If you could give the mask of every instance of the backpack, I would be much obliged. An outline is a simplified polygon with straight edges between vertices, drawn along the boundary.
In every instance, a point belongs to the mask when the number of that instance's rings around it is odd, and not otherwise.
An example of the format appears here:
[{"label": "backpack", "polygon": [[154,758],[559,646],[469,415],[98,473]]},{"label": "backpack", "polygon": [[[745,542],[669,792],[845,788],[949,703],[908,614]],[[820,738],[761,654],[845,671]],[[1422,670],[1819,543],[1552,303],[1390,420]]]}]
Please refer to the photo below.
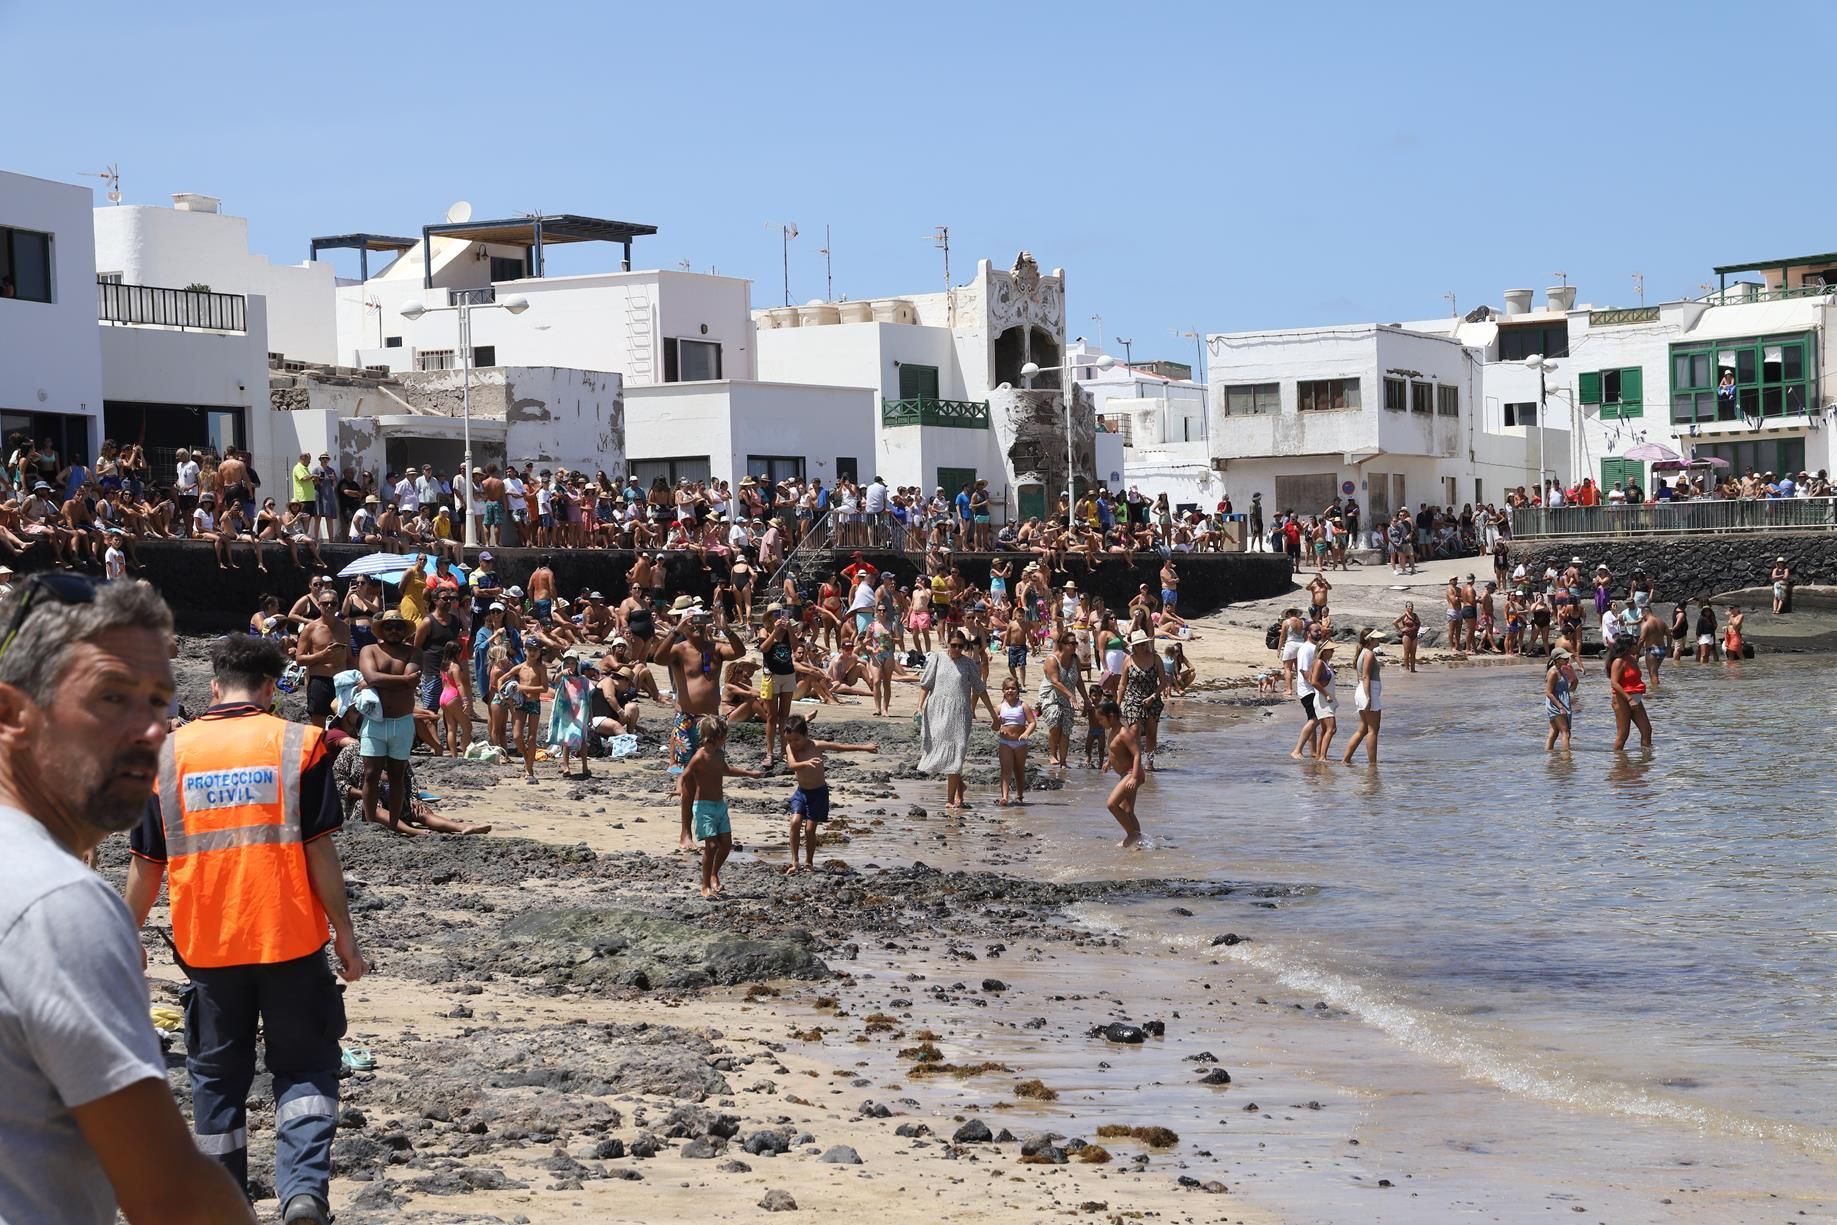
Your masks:
[{"label": "backpack", "polygon": [[1266,648],[1273,650],[1280,649],[1283,629],[1283,623],[1279,621],[1271,624],[1266,633]]}]

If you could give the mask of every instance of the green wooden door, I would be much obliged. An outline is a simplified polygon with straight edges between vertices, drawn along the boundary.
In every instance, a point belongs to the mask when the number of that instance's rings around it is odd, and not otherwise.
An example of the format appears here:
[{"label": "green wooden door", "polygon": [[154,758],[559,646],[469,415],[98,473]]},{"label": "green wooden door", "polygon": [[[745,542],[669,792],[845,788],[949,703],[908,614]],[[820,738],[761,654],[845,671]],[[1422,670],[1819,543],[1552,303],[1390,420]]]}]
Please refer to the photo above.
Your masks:
[{"label": "green wooden door", "polygon": [[1046,492],[1043,485],[1028,485],[1020,488],[1018,495],[1018,514],[1021,521],[1033,518],[1045,519],[1046,513]]},{"label": "green wooden door", "polygon": [[973,488],[976,477],[976,468],[965,468],[939,467],[937,471],[937,485],[943,487],[945,499],[950,500],[955,498],[964,485],[968,485]]},{"label": "green wooden door", "polygon": [[1606,492],[1618,481],[1625,490],[1627,481],[1634,482],[1644,489],[1644,462],[1613,458],[1604,458],[1601,462],[1601,477],[1600,481],[1604,502]]}]

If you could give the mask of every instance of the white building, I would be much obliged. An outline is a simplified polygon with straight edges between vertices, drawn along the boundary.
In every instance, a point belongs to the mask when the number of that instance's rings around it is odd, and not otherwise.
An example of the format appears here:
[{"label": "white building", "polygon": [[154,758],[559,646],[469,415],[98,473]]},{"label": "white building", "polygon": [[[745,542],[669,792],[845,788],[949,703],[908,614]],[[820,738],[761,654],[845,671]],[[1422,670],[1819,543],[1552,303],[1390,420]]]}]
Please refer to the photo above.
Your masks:
[{"label": "white building", "polygon": [[[0,173],[0,280],[12,278],[13,296],[0,295],[0,431],[29,430],[36,438],[51,437],[62,456],[94,457],[104,437],[145,446],[156,476],[170,473],[173,451],[180,446],[247,447],[270,485],[283,459],[274,449],[267,413],[267,301],[262,294],[185,288],[226,267],[204,261],[193,274],[183,259],[170,258],[158,236],[169,232],[166,219],[182,210],[134,207],[93,209],[90,189]],[[98,276],[98,230],[116,266]],[[128,269],[155,274],[165,283],[143,284],[129,278]],[[208,249],[209,243],[191,243],[187,250]]]},{"label": "white building", "polygon": [[1482,430],[1479,409],[1482,382],[1479,354],[1450,336],[1426,334],[1395,325],[1362,324],[1207,336],[1211,406],[1209,451],[1223,488],[1241,511],[1260,492],[1266,510],[1316,513],[1337,498],[1357,499],[1370,525],[1402,508],[1501,501],[1507,489],[1527,481],[1527,441],[1522,435]]},{"label": "white building", "polygon": [[[873,397],[864,388],[761,382],[756,361],[749,280],[671,270],[628,270],[632,239],[655,233],[655,227],[566,215],[492,222],[450,222],[426,228],[420,241],[361,234],[314,240],[314,250],[340,246],[394,253],[394,261],[367,279],[337,289],[338,351],[341,361],[411,376],[457,369],[457,319],[438,308],[411,320],[401,310],[411,302],[434,308],[471,303],[472,365],[478,370],[533,367],[617,376],[621,391],[622,442],[593,466],[630,470],[640,478],[735,480],[744,476],[867,477],[873,453]],[[624,247],[621,271],[558,277],[543,276],[545,246],[578,241],[615,242]],[[529,302],[522,314],[488,307],[515,295]],[[525,457],[513,430],[506,457],[520,463]]]},{"label": "white building", "polygon": [[615,476],[625,471],[626,443],[621,377],[617,374],[545,367],[497,366],[469,372],[453,370],[364,375],[314,369],[275,373],[270,382],[277,436],[288,439],[289,455],[329,453],[341,471],[373,472],[379,477],[426,463],[447,475],[461,470],[467,433],[463,379],[470,378],[470,435],[474,465],[519,463]]},{"label": "white building", "polygon": [[[874,421],[873,472],[894,486],[942,488],[951,493],[980,478],[1009,517],[1044,516],[1067,485],[1067,407],[1059,372],[1066,351],[1064,270],[1044,274],[1025,251],[1007,271],[980,260],[973,280],[943,292],[858,301],[775,308],[756,312],[761,378],[776,381],[869,389],[879,410]],[[1080,487],[1099,467],[1090,399],[1077,395],[1071,429]],[[1099,475],[1122,474],[1120,447]],[[1020,372],[1030,363],[1042,369],[1031,379]]]},{"label": "white building", "polygon": [[[1115,355],[1079,338],[1071,344],[1069,360],[1080,389],[1092,398],[1097,420],[1098,471],[1111,487],[1138,486],[1152,495],[1166,493],[1174,507],[1208,507],[1217,502],[1221,485],[1214,470],[1206,435],[1205,387],[1191,378],[1191,366],[1173,362],[1119,363],[1106,370],[1094,365],[1101,357]],[[1120,451],[1120,466],[1106,458]]]},{"label": "white building", "polygon": [[0,171],[0,442],[24,432],[36,439],[51,438],[60,455],[93,454],[100,437],[103,396],[91,214],[92,194],[89,189]]},{"label": "white building", "polygon": [[329,309],[335,278],[330,264],[316,262],[280,266],[250,251],[247,219],[223,213],[218,198],[192,193],[177,193],[171,207],[127,204],[97,208],[94,215],[96,267],[100,280],[179,290],[196,285],[218,294],[260,296],[266,300],[268,350],[305,362],[335,362],[335,325]]},{"label": "white building", "polygon": [[[1464,318],[1405,325],[1455,335],[1484,358],[1483,431],[1526,436],[1532,466],[1523,483],[1534,486],[1536,471],[1569,485],[1589,477],[1606,489],[1632,482],[1648,493],[1656,484],[1650,461],[1626,459],[1628,449],[1656,443],[1686,458],[1720,458],[1738,474],[1830,469],[1833,457],[1829,437],[1834,366],[1824,338],[1837,298],[1837,255],[1717,267],[1725,285],[1703,299],[1606,310],[1575,302],[1575,287],[1552,287],[1541,307],[1533,307],[1531,290],[1506,290],[1503,311],[1484,307]],[[1555,362],[1544,378],[1546,430],[1538,430],[1539,373],[1524,363],[1533,354]],[[1727,283],[1728,276],[1762,272],[1766,280]],[[1729,396],[1717,395],[1724,371],[1734,378]]]}]

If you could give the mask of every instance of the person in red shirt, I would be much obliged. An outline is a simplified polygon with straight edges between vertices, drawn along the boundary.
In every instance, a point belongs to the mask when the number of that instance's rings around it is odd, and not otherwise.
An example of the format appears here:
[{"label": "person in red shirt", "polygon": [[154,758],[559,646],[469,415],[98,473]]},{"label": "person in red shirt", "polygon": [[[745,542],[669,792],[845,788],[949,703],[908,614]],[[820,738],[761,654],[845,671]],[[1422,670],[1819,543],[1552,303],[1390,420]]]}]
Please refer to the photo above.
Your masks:
[{"label": "person in red shirt", "polygon": [[879,572],[878,568],[865,560],[862,552],[858,550],[851,554],[851,564],[843,568],[841,572],[849,581],[851,585],[861,576],[865,575],[871,578],[878,576]]}]

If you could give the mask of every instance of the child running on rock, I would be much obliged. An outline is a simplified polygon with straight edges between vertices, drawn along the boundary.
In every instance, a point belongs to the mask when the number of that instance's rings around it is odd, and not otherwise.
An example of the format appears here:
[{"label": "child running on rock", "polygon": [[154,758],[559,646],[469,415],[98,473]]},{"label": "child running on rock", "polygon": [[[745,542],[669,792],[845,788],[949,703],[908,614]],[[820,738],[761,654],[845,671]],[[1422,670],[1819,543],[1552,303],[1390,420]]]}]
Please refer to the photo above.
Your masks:
[{"label": "child running on rock", "polygon": [[1135,771],[1139,748],[1139,724],[1122,722],[1120,706],[1112,699],[1106,698],[1097,705],[1096,714],[1101,726],[1109,736],[1108,767],[1119,775],[1119,781],[1110,794],[1107,803],[1108,810],[1124,831],[1124,837],[1118,845],[1125,848],[1139,845],[1142,840],[1141,830],[1135,809],[1139,783]]},{"label": "child running on rock", "polygon": [[724,779],[728,777],[762,778],[762,772],[734,767],[726,760],[724,748],[728,727],[726,719],[717,715],[704,715],[698,721],[699,746],[681,777],[682,804],[686,815],[693,822],[693,835],[701,844],[701,893],[704,898],[719,897],[723,889],[719,874],[732,849],[731,821],[724,797]]},{"label": "child running on rock", "polygon": [[822,752],[878,752],[879,743],[851,744],[811,739],[809,732],[809,720],[803,715],[793,715],[785,723],[785,760],[793,770],[797,786],[790,798],[790,862],[785,874],[795,874],[798,870],[800,833],[804,839],[805,871],[814,871],[814,856],[817,840],[817,826],[827,821],[830,807],[830,795]]}]

